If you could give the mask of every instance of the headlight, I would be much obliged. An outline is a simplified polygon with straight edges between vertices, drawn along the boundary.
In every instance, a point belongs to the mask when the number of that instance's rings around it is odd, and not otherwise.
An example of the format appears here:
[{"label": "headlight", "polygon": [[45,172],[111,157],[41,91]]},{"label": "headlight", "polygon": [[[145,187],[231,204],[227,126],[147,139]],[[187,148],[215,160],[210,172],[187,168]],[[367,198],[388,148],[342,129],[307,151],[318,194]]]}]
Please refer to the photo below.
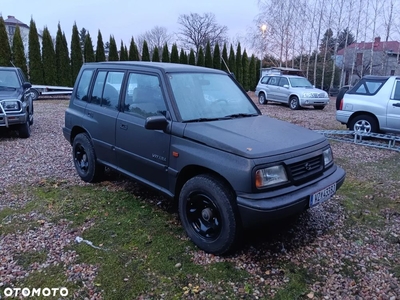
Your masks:
[{"label": "headlight", "polygon": [[329,97],[328,93],[325,92],[324,96],[325,98],[329,98]]},{"label": "headlight", "polygon": [[309,92],[307,93],[308,92],[304,92],[303,94],[302,92],[302,97],[305,98],[312,98],[313,94]]},{"label": "headlight", "polygon": [[2,106],[5,111],[12,111],[19,110],[19,101],[13,101],[7,100],[5,101],[1,101]]},{"label": "headlight", "polygon": [[278,165],[280,166],[275,166],[257,170],[255,174],[255,184],[257,188],[260,188],[269,186],[281,183],[286,182],[288,181],[285,169],[282,165]]},{"label": "headlight", "polygon": [[323,151],[324,163],[324,167],[326,167],[332,163],[333,161],[333,154],[331,149],[329,146],[329,148]]}]

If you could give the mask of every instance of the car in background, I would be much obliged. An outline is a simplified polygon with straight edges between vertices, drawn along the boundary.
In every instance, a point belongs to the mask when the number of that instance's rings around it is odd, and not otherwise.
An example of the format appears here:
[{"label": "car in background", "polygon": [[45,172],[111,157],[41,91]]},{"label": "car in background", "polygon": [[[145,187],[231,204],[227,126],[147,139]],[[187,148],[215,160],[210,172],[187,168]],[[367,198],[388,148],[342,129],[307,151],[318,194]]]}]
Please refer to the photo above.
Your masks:
[{"label": "car in background", "polygon": [[349,129],[359,133],[372,133],[389,132],[400,133],[400,76],[375,76],[370,75],[362,77],[356,85],[345,92],[339,102],[339,106],[336,112],[336,119],[343,124],[346,124]]},{"label": "car in background", "polygon": [[30,91],[31,85],[26,79],[21,69],[14,67],[0,67],[0,127],[4,127],[17,130],[20,138],[27,138],[31,135],[30,127],[33,123],[33,103],[31,93]]},{"label": "car in background", "polygon": [[308,107],[312,106],[316,109],[322,110],[329,102],[329,97],[328,93],[320,89],[315,88],[305,77],[294,75],[266,75],[259,80],[255,93],[258,98],[259,104],[267,104],[268,101],[280,102],[288,105],[292,110],[296,110],[302,107]]}]

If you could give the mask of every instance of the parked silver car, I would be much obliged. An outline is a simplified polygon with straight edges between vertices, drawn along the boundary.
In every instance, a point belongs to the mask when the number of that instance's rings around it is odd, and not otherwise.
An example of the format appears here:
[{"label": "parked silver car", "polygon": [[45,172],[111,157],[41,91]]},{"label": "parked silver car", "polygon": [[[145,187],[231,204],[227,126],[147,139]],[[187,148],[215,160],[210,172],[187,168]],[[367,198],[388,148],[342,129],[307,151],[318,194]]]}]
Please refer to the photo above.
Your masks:
[{"label": "parked silver car", "polygon": [[400,132],[400,76],[372,76],[368,75],[363,77],[356,85],[345,93],[342,99],[338,99],[339,105],[336,115],[336,119],[343,124],[346,124],[350,130],[366,133],[375,132]]},{"label": "parked silver car", "polygon": [[302,107],[312,106],[316,109],[322,110],[329,102],[329,96],[325,91],[316,88],[304,77],[292,75],[266,75],[260,79],[255,92],[260,104],[267,104],[268,101],[274,101],[288,104],[291,109],[296,110]]}]

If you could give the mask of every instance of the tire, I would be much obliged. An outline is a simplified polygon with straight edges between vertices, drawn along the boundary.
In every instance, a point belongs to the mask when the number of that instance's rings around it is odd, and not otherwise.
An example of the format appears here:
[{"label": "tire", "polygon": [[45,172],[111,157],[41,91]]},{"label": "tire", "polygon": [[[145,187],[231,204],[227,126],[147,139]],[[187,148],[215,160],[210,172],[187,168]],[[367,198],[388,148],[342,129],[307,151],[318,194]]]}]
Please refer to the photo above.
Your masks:
[{"label": "tire", "polygon": [[217,255],[221,255],[226,253],[234,248],[238,241],[241,233],[241,227],[238,216],[238,212],[233,191],[221,180],[214,176],[205,174],[196,176],[188,180],[184,185],[179,196],[179,213],[182,224],[189,238],[201,249],[209,253]]},{"label": "tire", "polygon": [[32,126],[34,122],[33,111],[34,113],[33,108],[33,104],[30,112],[29,115],[29,125]]},{"label": "tire", "polygon": [[20,124],[18,128],[18,134],[20,138],[29,138],[31,134],[31,131],[29,118],[27,118],[27,120],[25,124]]},{"label": "tire", "polygon": [[315,105],[314,108],[314,109],[318,110],[322,110],[326,107],[322,105],[323,106],[319,105]]},{"label": "tire", "polygon": [[264,93],[263,92],[259,93],[258,100],[258,101],[260,105],[264,105],[267,104],[268,100],[267,102],[266,97]]},{"label": "tire", "polygon": [[93,183],[99,181],[102,176],[104,172],[104,167],[96,162],[95,152],[89,137],[86,133],[81,133],[74,138],[72,147],[74,164],[78,174],[82,180],[86,182]]},{"label": "tire", "polygon": [[39,92],[35,89],[30,88],[32,89],[30,89],[32,99],[33,101],[37,100],[39,96]]},{"label": "tire", "polygon": [[355,117],[350,121],[349,126],[348,126],[350,130],[361,133],[378,133],[379,129],[377,121],[371,116],[367,115],[360,115]]},{"label": "tire", "polygon": [[300,109],[300,107],[299,100],[297,96],[292,96],[291,98],[290,96],[289,102],[289,106],[292,110],[296,110]]}]

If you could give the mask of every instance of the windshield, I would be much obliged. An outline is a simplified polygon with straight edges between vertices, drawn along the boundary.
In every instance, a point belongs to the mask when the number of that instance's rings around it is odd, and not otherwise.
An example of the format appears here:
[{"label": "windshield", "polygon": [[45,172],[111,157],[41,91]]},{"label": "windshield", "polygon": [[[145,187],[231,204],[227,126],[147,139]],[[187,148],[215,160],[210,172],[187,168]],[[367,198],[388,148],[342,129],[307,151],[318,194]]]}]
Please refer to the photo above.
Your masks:
[{"label": "windshield", "polygon": [[304,77],[301,77],[297,78],[288,78],[290,82],[292,87],[313,87],[311,83],[305,78]]},{"label": "windshield", "polygon": [[239,117],[246,117],[260,114],[255,107],[241,90],[228,75],[222,74],[200,73],[169,73],[169,79],[180,115],[183,121],[197,121],[228,118]]},{"label": "windshield", "polygon": [[13,70],[0,70],[0,87],[19,88],[20,86],[20,85],[16,72]]}]

